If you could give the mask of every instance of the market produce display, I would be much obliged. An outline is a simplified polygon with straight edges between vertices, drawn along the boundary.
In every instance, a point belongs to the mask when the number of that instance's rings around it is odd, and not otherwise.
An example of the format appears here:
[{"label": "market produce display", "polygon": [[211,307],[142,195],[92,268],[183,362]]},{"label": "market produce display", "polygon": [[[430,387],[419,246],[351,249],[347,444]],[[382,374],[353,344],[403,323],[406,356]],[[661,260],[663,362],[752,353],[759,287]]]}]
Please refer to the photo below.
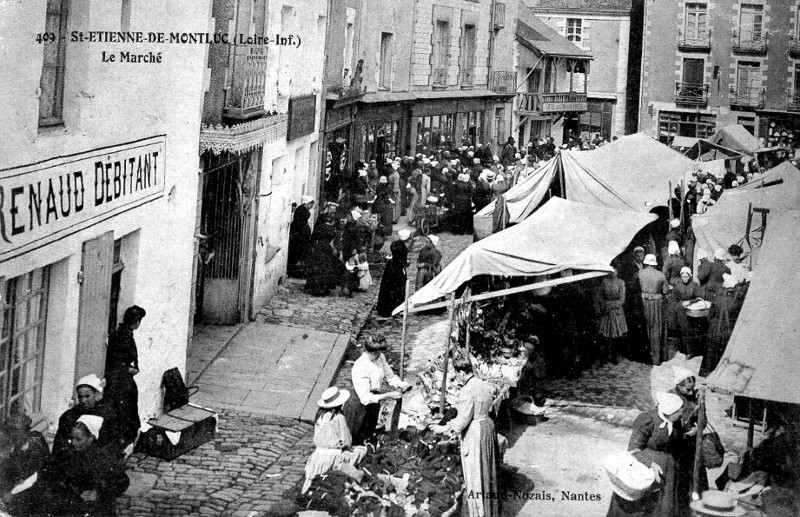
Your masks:
[{"label": "market produce display", "polygon": [[315,478],[308,492],[298,498],[297,502],[301,509],[324,511],[334,516],[378,516],[399,517],[450,516],[456,512],[462,483],[459,443],[453,436],[437,435],[429,431],[420,431],[414,427],[400,430],[398,438],[392,439],[385,433],[368,443],[368,453],[361,466],[365,476],[358,481],[343,473],[333,471]]}]

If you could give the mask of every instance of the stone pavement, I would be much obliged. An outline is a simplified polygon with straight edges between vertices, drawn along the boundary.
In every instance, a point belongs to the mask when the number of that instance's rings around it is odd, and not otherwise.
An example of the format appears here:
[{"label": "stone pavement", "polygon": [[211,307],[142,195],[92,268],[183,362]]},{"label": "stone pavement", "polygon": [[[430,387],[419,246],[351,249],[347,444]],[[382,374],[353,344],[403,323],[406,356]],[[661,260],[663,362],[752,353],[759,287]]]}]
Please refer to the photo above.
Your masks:
[{"label": "stone pavement", "polygon": [[[275,514],[292,499],[304,476],[304,464],[313,450],[313,425],[295,419],[224,408],[220,411],[219,433],[214,440],[170,462],[136,453],[129,460],[128,469],[136,483],[136,495],[127,494],[118,499],[118,514],[124,517],[193,516],[264,517]],[[246,333],[251,325],[256,332],[279,326],[287,332],[295,328],[300,334],[317,332],[322,333],[350,334],[352,344],[365,338],[360,334],[376,302],[380,279],[376,277],[376,283],[368,292],[356,293],[350,298],[336,296],[314,297],[303,292],[303,282],[290,281],[279,287],[277,295],[258,312],[255,323],[241,329],[229,327],[197,327],[194,348],[200,353],[187,361],[188,379],[204,384],[204,376],[217,382],[222,380],[215,368],[215,360],[224,359],[232,338],[237,332]],[[443,263],[447,263],[471,242],[471,236],[453,236],[442,233]],[[399,334],[401,321],[399,317],[379,323],[370,321],[368,333],[379,327]],[[349,369],[359,352],[351,345],[345,370],[339,373],[336,383],[350,383]],[[417,271],[413,262],[425,239],[415,238],[410,255],[413,265],[407,269],[409,278],[414,279]],[[410,332],[424,327],[427,322],[410,318]]]},{"label": "stone pavement", "polygon": [[191,399],[196,403],[217,409],[225,408],[253,413],[286,417],[312,422],[317,411],[316,402],[334,378],[350,340],[350,333],[333,333],[301,328],[254,322],[242,329],[204,371],[195,383],[200,389]]}]

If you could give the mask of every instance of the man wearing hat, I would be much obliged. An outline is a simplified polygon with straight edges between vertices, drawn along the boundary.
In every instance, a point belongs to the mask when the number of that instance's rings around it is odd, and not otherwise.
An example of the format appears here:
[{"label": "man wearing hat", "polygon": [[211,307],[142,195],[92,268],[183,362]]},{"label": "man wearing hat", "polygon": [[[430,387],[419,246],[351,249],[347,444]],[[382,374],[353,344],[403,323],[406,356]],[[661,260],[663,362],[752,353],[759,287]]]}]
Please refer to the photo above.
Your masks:
[{"label": "man wearing hat", "polygon": [[103,393],[106,382],[93,373],[80,378],[75,387],[75,405],[63,413],[59,419],[57,431],[53,443],[53,455],[56,456],[65,452],[69,447],[69,440],[72,429],[80,417],[84,415],[93,415],[102,417],[104,422],[98,441],[101,446],[110,445],[120,451],[121,447],[118,424],[114,410],[103,398]]},{"label": "man wearing hat", "polygon": [[666,354],[666,327],[664,298],[669,293],[669,285],[663,273],[657,269],[657,261],[655,255],[649,254],[644,257],[643,263],[645,267],[639,274],[639,280],[648,340],[650,345],[650,353],[652,364],[660,365],[662,361],[667,359]]}]

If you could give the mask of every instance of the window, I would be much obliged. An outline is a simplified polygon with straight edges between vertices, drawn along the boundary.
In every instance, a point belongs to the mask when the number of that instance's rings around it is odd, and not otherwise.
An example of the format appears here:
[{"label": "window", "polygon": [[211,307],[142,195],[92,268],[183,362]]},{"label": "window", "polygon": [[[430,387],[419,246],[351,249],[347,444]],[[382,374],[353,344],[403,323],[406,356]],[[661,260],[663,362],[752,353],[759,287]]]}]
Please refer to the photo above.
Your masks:
[{"label": "window", "polygon": [[589,100],[587,103],[587,111],[580,114],[579,123],[580,132],[596,133],[600,133],[607,138],[611,136],[613,101],[607,101]]},{"label": "window", "polygon": [[739,62],[737,69],[737,92],[740,94],[744,94],[761,90],[761,77],[760,62]]},{"label": "window", "polygon": [[685,38],[689,41],[703,41],[707,39],[707,5],[698,3],[690,3],[686,5]]},{"label": "window", "polygon": [[470,112],[462,113],[461,117],[462,121],[461,130],[461,141],[462,145],[475,145],[479,142],[483,142],[483,112],[479,111]]},{"label": "window", "polygon": [[675,136],[684,136],[700,138],[708,138],[715,132],[716,124],[715,116],[692,113],[666,112],[659,112],[659,125],[658,138],[660,142],[669,145]]},{"label": "window", "polygon": [[347,8],[347,22],[345,27],[344,38],[343,61],[343,69],[342,73],[343,87],[346,88],[350,86],[350,80],[352,76],[352,72],[354,45],[354,29],[356,10],[353,8]]},{"label": "window", "polygon": [[495,142],[500,143],[505,143],[506,138],[505,133],[504,117],[504,113],[505,109],[502,107],[495,108],[494,121],[494,138]]},{"label": "window", "polygon": [[463,28],[463,35],[461,43],[461,73],[460,82],[464,85],[474,85],[475,56],[476,48],[476,27],[473,25],[465,25]]},{"label": "window", "polygon": [[381,36],[380,59],[380,68],[379,87],[387,89],[391,87],[392,59],[393,53],[392,49],[393,33],[382,33]]},{"label": "window", "polygon": [[70,0],[47,0],[45,32],[55,34],[56,40],[43,42],[44,55],[43,66],[40,83],[39,116],[39,127],[62,124],[63,110],[63,97],[67,32],[68,4]]},{"label": "window", "polygon": [[566,38],[570,41],[578,43],[582,42],[582,19],[572,18],[567,18],[566,23]]},{"label": "window", "polygon": [[448,21],[437,20],[434,33],[432,61],[433,75],[433,84],[442,85],[447,84],[447,72],[449,64],[450,30],[450,25]]},{"label": "window", "polygon": [[384,163],[386,158],[396,156],[398,152],[399,123],[395,121],[393,122],[376,122],[363,125],[360,130],[360,135],[361,145],[359,155],[359,159],[363,161],[375,160],[379,163]]},{"label": "window", "polygon": [[760,42],[762,39],[763,23],[763,5],[743,4],[741,6],[740,18],[739,37],[742,42]]},{"label": "window", "polygon": [[47,297],[49,281],[49,269],[45,267],[6,281],[4,290],[0,293],[4,298],[0,329],[0,418],[8,415],[12,407],[18,407],[28,413],[40,410],[43,362],[44,356]]}]

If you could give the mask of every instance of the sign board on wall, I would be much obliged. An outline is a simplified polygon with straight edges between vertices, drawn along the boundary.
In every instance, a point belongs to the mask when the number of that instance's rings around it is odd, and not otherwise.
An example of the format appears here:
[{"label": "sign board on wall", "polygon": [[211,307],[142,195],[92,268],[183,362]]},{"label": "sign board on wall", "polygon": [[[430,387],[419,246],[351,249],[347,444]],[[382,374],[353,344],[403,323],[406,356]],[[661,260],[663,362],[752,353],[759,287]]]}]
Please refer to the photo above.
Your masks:
[{"label": "sign board on wall", "polygon": [[587,102],[566,102],[548,103],[546,102],[542,104],[541,112],[544,113],[573,112],[582,112],[587,111]]},{"label": "sign board on wall", "polygon": [[160,135],[136,141],[52,159],[24,166],[0,170],[0,262],[46,245],[163,196],[165,181],[166,136]]},{"label": "sign board on wall", "polygon": [[289,98],[288,119],[287,140],[291,141],[297,138],[311,134],[314,131],[316,119],[316,96],[315,94],[298,97]]}]

